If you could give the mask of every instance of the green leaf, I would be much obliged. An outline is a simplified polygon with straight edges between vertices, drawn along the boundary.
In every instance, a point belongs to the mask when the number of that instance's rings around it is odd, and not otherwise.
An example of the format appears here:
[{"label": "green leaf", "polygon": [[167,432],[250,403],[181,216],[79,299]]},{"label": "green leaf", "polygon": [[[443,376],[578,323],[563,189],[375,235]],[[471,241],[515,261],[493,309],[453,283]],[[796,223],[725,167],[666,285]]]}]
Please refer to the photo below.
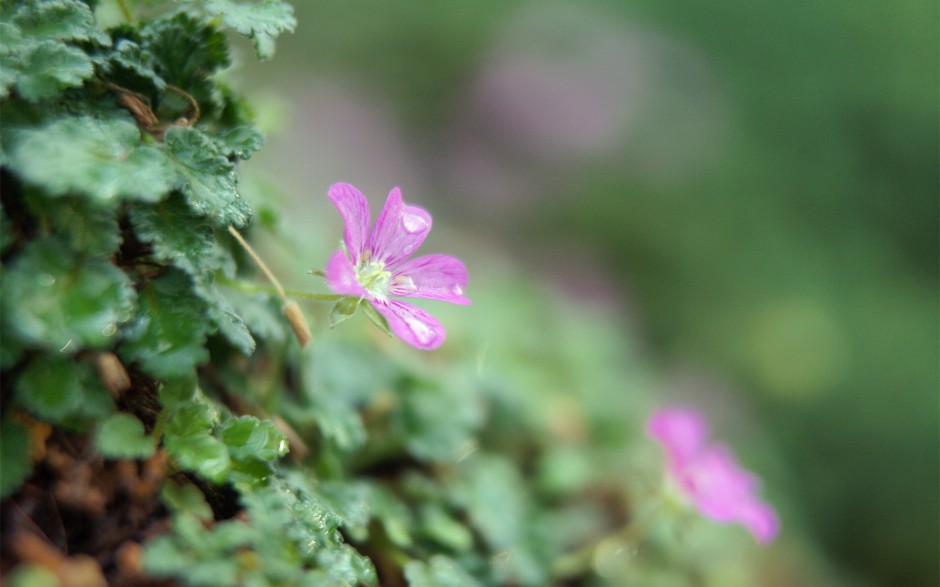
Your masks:
[{"label": "green leaf", "polygon": [[26,341],[51,350],[73,352],[83,348],[104,348],[114,344],[118,325],[130,318],[133,308],[134,292],[125,274],[110,263],[95,259],[82,260],[76,257],[57,239],[47,238],[30,243],[17,257],[4,277],[4,285],[0,297],[2,319],[16,335]]},{"label": "green leaf", "polygon": [[94,73],[91,59],[83,50],[57,41],[45,41],[36,45],[21,57],[20,71],[16,78],[16,89],[20,96],[26,100],[34,102],[55,97],[65,88],[79,86]]},{"label": "green leaf", "polygon": [[451,558],[441,555],[434,555],[427,562],[412,560],[405,565],[404,573],[410,587],[477,587],[481,585],[478,581],[468,574]]},{"label": "green leaf", "polygon": [[271,421],[258,419],[251,416],[243,416],[226,421],[221,428],[221,439],[228,446],[230,454],[234,459],[246,461],[252,459],[266,461],[272,461],[286,454],[288,450],[288,444],[285,435]]},{"label": "green leaf", "polygon": [[224,26],[239,34],[250,37],[254,40],[257,55],[259,59],[269,59],[275,54],[274,39],[283,32],[292,32],[296,26],[296,22],[291,5],[281,0],[240,1],[234,0],[206,0],[206,11],[213,16],[221,16]]},{"label": "green leaf", "polygon": [[208,521],[213,520],[213,511],[206,501],[204,494],[197,487],[190,483],[181,483],[169,477],[164,483],[161,492],[161,499],[173,512],[190,514],[201,520]]},{"label": "green leaf", "polygon": [[153,254],[158,260],[172,264],[188,273],[194,281],[193,291],[208,304],[208,314],[213,323],[232,345],[248,356],[255,349],[255,343],[244,322],[219,293],[214,283],[214,273],[220,269],[234,272],[234,264],[229,254],[218,245],[213,228],[206,218],[195,214],[180,197],[174,195],[159,204],[140,204],[130,209],[130,217],[136,233],[141,241],[151,243]]},{"label": "green leaf", "polygon": [[332,328],[353,316],[360,305],[361,298],[351,297],[344,297],[339,299],[333,307],[330,313],[330,327]]},{"label": "green leaf", "polygon": [[391,337],[393,334],[385,317],[377,312],[370,302],[369,303],[361,304],[364,314],[378,327],[387,335]]},{"label": "green leaf", "polygon": [[165,379],[185,378],[192,374],[194,367],[208,361],[208,353],[204,346],[208,326],[205,315],[206,304],[194,294],[191,280],[185,273],[171,268],[161,276],[149,282],[140,293],[138,314],[134,321],[125,329],[126,342],[120,348],[121,353],[128,361],[138,361],[143,369],[154,376]]},{"label": "green leaf", "polygon": [[52,195],[63,195],[73,192],[79,192],[101,202],[111,202],[124,198],[152,201],[161,198],[172,186],[174,168],[157,147],[142,143],[140,133],[136,125],[124,114],[116,114],[114,118],[101,120],[88,116],[62,118],[42,127],[18,130],[13,136],[9,162],[11,169],[26,181],[42,188]]},{"label": "green leaf", "polygon": [[41,221],[46,230],[62,236],[69,244],[74,252],[78,254],[85,253],[107,258],[116,251],[122,240],[117,219],[112,211],[84,198],[73,197],[57,198],[47,198],[35,192],[27,195],[27,202],[30,209]]},{"label": "green leaf", "polygon": [[235,157],[242,160],[246,160],[250,158],[253,153],[257,151],[264,145],[265,137],[263,133],[255,127],[250,125],[242,125],[219,133],[216,138],[223,154],[228,157]]},{"label": "green leaf", "polygon": [[267,293],[246,294],[233,288],[222,288],[217,294],[231,305],[235,313],[242,318],[253,335],[270,342],[281,343],[286,339],[287,333],[285,322],[281,309],[280,300]]},{"label": "green leaf", "polygon": [[184,13],[180,13],[170,18],[157,19],[142,27],[139,34],[139,42],[143,53],[152,60],[154,72],[167,83],[183,89],[194,95],[201,104],[209,99],[210,86],[205,82],[209,77],[230,65],[228,42],[223,32],[201,20]]},{"label": "green leaf", "polygon": [[86,362],[76,360],[70,356],[43,354],[33,358],[18,379],[16,389],[16,398],[20,405],[44,420],[54,423],[66,423],[79,419],[102,417],[113,410],[113,403],[110,396],[101,383],[93,366]]},{"label": "green leaf", "polygon": [[251,210],[246,202],[239,195],[236,188],[236,177],[234,165],[221,154],[216,144],[203,133],[195,129],[180,127],[173,127],[165,133],[164,151],[177,171],[177,187],[183,192],[190,207],[195,211],[212,219],[216,226],[224,228],[230,225],[243,226],[249,221]]},{"label": "green leaf", "polygon": [[212,224],[203,216],[198,215],[191,210],[182,198],[174,194],[162,202],[151,204],[140,203],[129,208],[129,216],[139,241],[151,244],[153,256],[161,262],[172,264],[196,279],[207,273],[212,273],[221,268],[230,259],[217,243]]},{"label": "green leaf", "polygon": [[119,413],[111,416],[100,424],[96,432],[96,444],[100,453],[106,458],[123,459],[143,459],[152,456],[155,448],[153,439],[145,433],[143,424],[133,415],[125,413]]},{"label": "green leaf", "polygon": [[218,483],[224,482],[229,472],[231,463],[226,445],[212,434],[217,418],[217,413],[205,403],[196,400],[183,404],[178,404],[169,417],[164,433],[164,444],[169,454],[180,467],[196,472],[208,480]]},{"label": "green leaf", "polygon": [[88,4],[77,0],[33,0],[19,4],[12,18],[12,22],[21,30],[24,37],[39,39],[92,41],[104,45],[110,45],[110,37],[97,27],[94,16]]},{"label": "green leaf", "polygon": [[32,472],[32,463],[30,457],[30,442],[28,429],[24,426],[11,418],[7,417],[0,428],[0,463],[2,463],[2,475],[0,475],[0,499],[4,499],[14,492]]}]

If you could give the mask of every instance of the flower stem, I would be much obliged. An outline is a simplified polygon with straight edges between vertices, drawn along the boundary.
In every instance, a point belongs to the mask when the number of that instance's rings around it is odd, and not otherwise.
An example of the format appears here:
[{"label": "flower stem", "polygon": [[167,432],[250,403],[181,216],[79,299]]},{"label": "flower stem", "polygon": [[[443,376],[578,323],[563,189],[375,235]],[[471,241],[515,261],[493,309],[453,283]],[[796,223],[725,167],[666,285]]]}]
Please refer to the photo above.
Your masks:
[{"label": "flower stem", "polygon": [[[229,279],[222,277],[217,277],[217,282],[226,286],[246,292],[253,293],[262,293],[281,294],[278,290],[274,288]],[[345,296],[337,294],[327,294],[313,293],[286,289],[282,292],[289,298],[294,298],[324,301],[336,301]]]}]

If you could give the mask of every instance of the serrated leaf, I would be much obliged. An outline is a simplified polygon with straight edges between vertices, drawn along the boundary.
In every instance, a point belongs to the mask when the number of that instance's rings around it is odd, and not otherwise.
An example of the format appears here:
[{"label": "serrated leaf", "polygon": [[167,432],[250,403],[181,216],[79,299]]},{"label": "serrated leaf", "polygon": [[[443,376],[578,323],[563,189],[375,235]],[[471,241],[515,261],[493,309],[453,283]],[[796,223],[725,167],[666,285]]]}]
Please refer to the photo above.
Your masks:
[{"label": "serrated leaf", "polygon": [[213,16],[221,16],[224,26],[239,34],[252,38],[255,44],[256,52],[259,59],[268,59],[274,56],[274,41],[278,35],[284,32],[292,32],[296,26],[296,22],[291,5],[281,0],[240,1],[232,0],[206,0],[206,11]]},{"label": "serrated leaf", "polygon": [[124,198],[151,201],[158,200],[171,189],[176,169],[157,147],[142,143],[138,127],[122,113],[104,120],[86,116],[63,118],[39,128],[21,129],[13,135],[9,160],[10,168],[26,181],[42,188],[52,195],[63,195],[73,192],[78,192],[105,203]]},{"label": "serrated leaf", "polygon": [[79,86],[94,73],[91,59],[83,50],[57,41],[44,41],[37,44],[21,57],[21,62],[16,80],[16,89],[19,95],[26,100],[34,102],[55,97],[66,88]]},{"label": "serrated leaf", "polygon": [[20,4],[12,17],[12,22],[21,30],[24,37],[40,39],[93,41],[103,45],[110,45],[110,39],[104,32],[97,28],[93,13],[87,4],[78,0],[32,0]]},{"label": "serrated leaf", "polygon": [[224,481],[228,474],[231,464],[228,451],[224,443],[212,435],[218,413],[204,403],[195,400],[184,404],[180,403],[172,411],[164,431],[164,446],[175,462],[181,467],[198,473],[207,479],[217,483]]},{"label": "serrated leaf", "polygon": [[230,65],[228,43],[223,32],[201,20],[184,13],[179,13],[170,18],[158,19],[148,23],[141,28],[139,38],[142,51],[152,58],[154,71],[167,83],[184,89],[197,97],[201,103],[208,96],[201,96],[199,86],[203,86],[208,77]]},{"label": "serrated leaf", "polygon": [[125,330],[126,341],[119,350],[126,360],[139,362],[142,368],[151,375],[165,379],[185,378],[192,374],[194,367],[208,360],[208,351],[203,347],[208,327],[205,316],[205,303],[194,294],[192,282],[188,276],[179,270],[171,268],[161,276],[149,282],[140,293],[139,310],[135,319]]},{"label": "serrated leaf", "polygon": [[3,422],[0,432],[0,463],[2,463],[2,475],[0,475],[0,499],[4,499],[14,492],[32,472],[32,463],[30,457],[30,442],[28,429],[18,422],[8,417]]},{"label": "serrated leaf", "polygon": [[225,421],[221,428],[221,439],[228,447],[232,458],[239,460],[252,460],[272,461],[287,453],[288,445],[286,437],[273,423],[267,420],[260,420],[252,416],[243,416]]},{"label": "serrated leaf", "polygon": [[113,411],[113,402],[101,383],[94,368],[86,362],[76,360],[68,356],[44,354],[33,358],[19,377],[16,388],[16,398],[20,405],[45,420],[55,423],[65,423],[79,419],[101,417]]},{"label": "serrated leaf", "polygon": [[477,587],[482,585],[459,566],[453,559],[442,555],[434,555],[427,562],[415,560],[410,561],[405,565],[404,573],[410,587]]},{"label": "serrated leaf", "polygon": [[97,205],[88,199],[72,197],[58,198],[47,198],[37,193],[27,194],[27,202],[31,211],[39,218],[46,229],[64,238],[75,253],[91,254],[104,258],[110,257],[117,249],[122,239],[117,219],[113,211]]},{"label": "serrated leaf", "polygon": [[85,348],[104,348],[113,344],[118,325],[130,318],[133,307],[134,292],[126,275],[111,263],[102,260],[77,258],[58,239],[46,238],[29,244],[16,258],[4,277],[4,286],[0,295],[3,322],[23,340],[50,350],[72,352]]},{"label": "serrated leaf", "polygon": [[143,459],[152,456],[155,448],[153,439],[145,433],[143,424],[133,415],[125,413],[119,413],[111,416],[102,422],[97,429],[95,439],[98,450],[105,458],[126,459]]},{"label": "serrated leaf", "polygon": [[135,232],[141,242],[150,243],[154,257],[160,261],[174,265],[187,273],[194,278],[198,278],[207,273],[212,273],[221,268],[228,258],[216,241],[212,224],[203,216],[195,214],[180,197],[175,194],[161,202],[153,204],[136,204],[129,209],[129,216]]},{"label": "serrated leaf", "polygon": [[253,126],[247,125],[241,125],[218,134],[217,139],[223,154],[229,157],[235,157],[242,160],[246,160],[250,158],[253,153],[257,151],[264,145],[265,139],[264,135],[260,130]]},{"label": "serrated leaf", "polygon": [[182,191],[190,207],[199,214],[207,216],[219,227],[224,228],[230,225],[243,226],[249,221],[251,210],[247,203],[240,197],[236,187],[236,177],[234,165],[220,153],[214,142],[201,132],[193,128],[173,127],[165,133],[164,151],[177,171],[177,187]]}]

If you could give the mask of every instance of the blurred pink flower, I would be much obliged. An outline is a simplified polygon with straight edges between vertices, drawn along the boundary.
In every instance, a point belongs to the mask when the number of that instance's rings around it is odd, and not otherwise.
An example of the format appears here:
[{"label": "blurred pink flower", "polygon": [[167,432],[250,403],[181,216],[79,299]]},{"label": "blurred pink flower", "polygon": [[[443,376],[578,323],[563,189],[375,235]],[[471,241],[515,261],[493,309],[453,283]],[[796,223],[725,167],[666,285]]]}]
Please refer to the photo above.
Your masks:
[{"label": "blurred pink flower", "polygon": [[667,459],[667,475],[702,515],[717,522],[742,524],[762,544],[772,541],[779,531],[779,519],[774,509],[754,495],[760,483],[756,477],[742,468],[728,447],[718,444],[708,444],[708,425],[701,413],[689,407],[672,407],[655,411],[647,422],[647,433],[664,447]]},{"label": "blurred pink flower", "polygon": [[328,285],[337,293],[368,300],[387,321],[393,333],[416,348],[430,350],[440,347],[446,336],[446,331],[436,318],[412,304],[392,299],[388,296],[436,299],[464,305],[472,303],[463,293],[467,283],[467,271],[461,260],[445,255],[430,255],[409,259],[424,241],[431,228],[432,220],[430,214],[422,208],[403,204],[400,188],[393,188],[370,234],[371,216],[367,200],[359,190],[350,184],[338,183],[329,188],[328,196],[338,210],[345,224],[343,249],[333,254],[326,265],[325,274]]}]

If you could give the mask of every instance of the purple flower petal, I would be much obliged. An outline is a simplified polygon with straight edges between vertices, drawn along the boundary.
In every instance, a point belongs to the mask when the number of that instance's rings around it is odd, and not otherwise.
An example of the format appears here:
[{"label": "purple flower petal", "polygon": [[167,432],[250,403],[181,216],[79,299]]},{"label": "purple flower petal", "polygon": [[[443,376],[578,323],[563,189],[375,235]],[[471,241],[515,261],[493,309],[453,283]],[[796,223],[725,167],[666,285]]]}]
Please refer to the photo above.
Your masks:
[{"label": "purple flower petal", "polygon": [[463,262],[451,256],[435,254],[419,257],[406,261],[393,272],[390,283],[389,292],[392,296],[435,299],[463,305],[472,304],[464,294],[467,283],[467,271]]},{"label": "purple flower petal", "polygon": [[691,408],[676,407],[656,411],[647,422],[647,433],[661,443],[666,452],[668,476],[703,516],[721,523],[739,523],[750,531],[760,543],[766,543],[773,539],[779,531],[780,523],[775,510],[755,496],[760,480],[739,464],[732,451],[725,445],[707,443],[708,427],[703,415]]},{"label": "purple flower petal", "polygon": [[366,241],[371,221],[371,217],[368,202],[362,193],[352,185],[343,183],[336,183],[329,188],[328,197],[337,208],[344,222],[345,227],[344,234],[344,241],[348,252],[354,265],[358,262],[366,245]]},{"label": "purple flower petal", "polygon": [[766,544],[772,541],[780,531],[780,521],[773,508],[758,499],[754,499],[741,505],[738,512],[737,521],[751,532],[760,544]]},{"label": "purple flower petal", "polygon": [[431,228],[432,220],[430,214],[422,208],[403,204],[400,188],[392,189],[369,238],[368,247],[372,253],[372,259],[384,263],[387,269],[394,269],[417,250],[425,239]]},{"label": "purple flower petal", "polygon": [[372,300],[372,303],[376,310],[386,318],[393,333],[407,343],[422,350],[432,350],[441,346],[446,338],[446,332],[444,328],[434,317],[413,305],[395,300],[379,301]]},{"label": "purple flower petal", "polygon": [[695,409],[683,407],[673,407],[656,411],[649,419],[647,425],[647,432],[649,436],[660,441],[665,448],[671,464],[681,467],[695,456],[705,445],[708,435],[708,424],[702,415]]},{"label": "purple flower petal", "polygon": [[339,294],[360,297],[368,297],[366,291],[357,281],[354,267],[349,259],[343,251],[336,251],[330,258],[325,268],[325,278],[328,285],[332,290]]}]

